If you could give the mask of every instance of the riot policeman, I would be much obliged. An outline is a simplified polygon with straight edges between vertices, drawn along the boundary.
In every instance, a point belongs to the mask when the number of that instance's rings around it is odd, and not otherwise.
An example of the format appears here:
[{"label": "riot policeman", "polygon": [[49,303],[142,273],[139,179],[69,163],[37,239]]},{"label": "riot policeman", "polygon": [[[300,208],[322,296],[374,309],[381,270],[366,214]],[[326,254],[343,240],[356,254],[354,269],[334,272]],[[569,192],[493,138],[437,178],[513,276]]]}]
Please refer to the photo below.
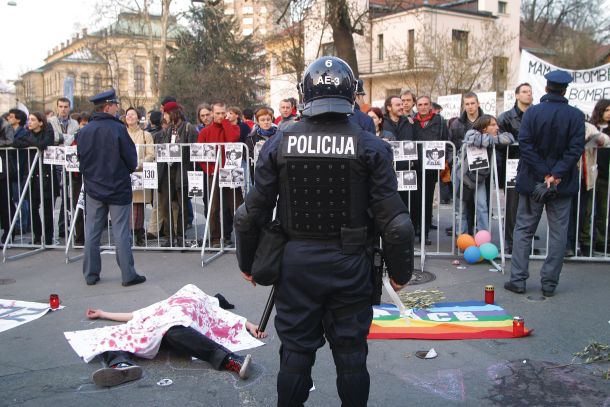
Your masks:
[{"label": "riot policeman", "polygon": [[275,284],[276,330],[281,341],[280,354],[280,369],[277,380],[278,406],[304,405],[312,385],[311,370],[315,360],[316,350],[329,341],[337,371],[337,389],[344,406],[365,406],[368,399],[370,380],[366,365],[368,349],[366,339],[372,319],[371,297],[373,292],[372,253],[373,242],[381,236],[387,266],[392,285],[396,291],[404,287],[411,277],[413,266],[413,229],[407,209],[397,193],[397,181],[393,166],[390,145],[348,120],[353,111],[356,83],[351,68],[340,58],[324,56],[313,62],[306,70],[299,88],[303,98],[302,120],[291,124],[275,134],[262,148],[256,168],[254,186],[235,216],[238,262],[245,279],[254,283],[251,272],[261,230],[270,220],[277,202],[277,217],[287,238],[281,263],[281,274]]}]

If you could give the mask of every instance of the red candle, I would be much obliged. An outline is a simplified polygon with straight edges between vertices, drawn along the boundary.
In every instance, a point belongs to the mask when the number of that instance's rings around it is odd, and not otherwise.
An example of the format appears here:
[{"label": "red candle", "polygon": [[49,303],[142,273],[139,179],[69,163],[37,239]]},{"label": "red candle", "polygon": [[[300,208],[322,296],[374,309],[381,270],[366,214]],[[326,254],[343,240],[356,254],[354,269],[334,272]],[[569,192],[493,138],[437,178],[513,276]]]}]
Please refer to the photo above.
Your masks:
[{"label": "red candle", "polygon": [[524,318],[520,316],[515,316],[513,319],[513,335],[517,337],[524,336]]},{"label": "red candle", "polygon": [[485,303],[488,304],[494,304],[494,286],[492,285],[486,285],[485,288]]},{"label": "red candle", "polygon": [[59,308],[60,303],[59,298],[57,294],[51,294],[50,297],[49,304],[50,302],[50,307],[51,309],[55,309]]}]

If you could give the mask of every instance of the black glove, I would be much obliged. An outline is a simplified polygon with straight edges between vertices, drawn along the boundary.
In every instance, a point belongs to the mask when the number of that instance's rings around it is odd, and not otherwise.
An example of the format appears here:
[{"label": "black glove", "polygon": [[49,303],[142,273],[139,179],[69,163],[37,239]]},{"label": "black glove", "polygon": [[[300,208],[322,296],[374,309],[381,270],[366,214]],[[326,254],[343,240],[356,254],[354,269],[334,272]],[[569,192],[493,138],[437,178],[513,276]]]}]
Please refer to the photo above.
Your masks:
[{"label": "black glove", "polygon": [[556,185],[552,184],[548,188],[545,182],[537,183],[531,196],[535,202],[540,203],[545,203],[551,199],[556,195],[557,191]]}]

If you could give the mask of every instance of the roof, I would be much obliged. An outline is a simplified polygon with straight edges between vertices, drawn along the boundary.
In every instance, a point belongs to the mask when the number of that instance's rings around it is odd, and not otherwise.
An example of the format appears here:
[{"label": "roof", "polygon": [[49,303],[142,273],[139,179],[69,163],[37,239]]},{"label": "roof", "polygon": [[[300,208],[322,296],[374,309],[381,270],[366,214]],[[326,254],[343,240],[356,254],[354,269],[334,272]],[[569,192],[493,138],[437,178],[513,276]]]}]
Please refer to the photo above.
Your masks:
[{"label": "roof", "polygon": [[90,63],[104,63],[104,59],[99,56],[86,47],[83,47],[68,55],[59,60],[65,62]]},{"label": "roof", "polygon": [[525,50],[531,53],[539,56],[544,55],[551,56],[556,55],[556,51],[550,48],[544,46],[531,39],[524,36],[522,30],[519,40],[519,45],[521,50]]},{"label": "roof", "polygon": [[604,64],[608,61],[607,60],[610,55],[610,44],[606,44],[608,45],[603,45],[597,48],[595,52],[595,59],[596,63],[600,63]]},{"label": "roof", "polygon": [[369,0],[369,6],[375,14],[380,15],[397,13],[403,11],[421,8],[425,7],[435,9],[440,9],[474,15],[485,16],[493,16],[489,11],[480,11],[478,7],[478,0]]},{"label": "roof", "polygon": [[[149,36],[148,26],[146,20],[140,15],[136,13],[130,13],[124,12],[119,14],[116,21],[105,28],[91,34],[97,36],[110,35]],[[161,15],[150,15],[152,33],[153,37],[161,38]],[[180,30],[176,24],[176,19],[170,16],[168,31],[167,35],[168,39],[175,39],[179,37]]]}]

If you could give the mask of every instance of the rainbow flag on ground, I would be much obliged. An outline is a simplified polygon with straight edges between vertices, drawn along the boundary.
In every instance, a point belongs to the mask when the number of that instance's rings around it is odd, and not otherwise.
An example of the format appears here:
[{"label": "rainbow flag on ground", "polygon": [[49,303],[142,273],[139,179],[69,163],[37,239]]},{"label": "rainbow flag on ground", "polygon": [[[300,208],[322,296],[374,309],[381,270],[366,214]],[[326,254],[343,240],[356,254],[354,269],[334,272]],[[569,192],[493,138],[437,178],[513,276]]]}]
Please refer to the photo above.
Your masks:
[{"label": "rainbow flag on ground", "polygon": [[[483,339],[516,338],[513,334],[513,316],[509,314],[500,306],[487,304],[481,301],[466,301],[464,302],[454,302],[438,303],[428,309],[417,309],[411,310],[411,315],[405,319],[401,317],[398,308],[392,304],[382,304],[374,307],[374,315],[368,338],[373,339],[436,339],[440,340],[461,339]],[[529,336],[533,330],[526,328],[523,336]]]}]

